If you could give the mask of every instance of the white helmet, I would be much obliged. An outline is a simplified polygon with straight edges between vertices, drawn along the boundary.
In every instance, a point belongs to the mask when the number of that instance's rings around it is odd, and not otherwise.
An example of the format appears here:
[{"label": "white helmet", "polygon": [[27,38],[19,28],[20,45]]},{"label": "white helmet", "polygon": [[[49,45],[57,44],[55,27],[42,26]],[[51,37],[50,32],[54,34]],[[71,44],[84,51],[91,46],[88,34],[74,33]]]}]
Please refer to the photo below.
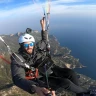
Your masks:
[{"label": "white helmet", "polygon": [[33,36],[29,34],[24,34],[20,36],[19,39],[19,43],[28,42],[35,42],[35,40]]}]

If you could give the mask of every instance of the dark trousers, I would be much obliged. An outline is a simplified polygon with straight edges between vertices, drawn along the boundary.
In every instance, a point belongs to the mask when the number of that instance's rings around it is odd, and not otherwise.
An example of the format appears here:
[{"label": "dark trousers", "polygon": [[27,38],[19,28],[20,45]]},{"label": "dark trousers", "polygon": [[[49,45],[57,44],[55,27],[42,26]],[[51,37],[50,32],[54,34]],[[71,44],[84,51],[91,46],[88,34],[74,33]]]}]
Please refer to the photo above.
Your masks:
[{"label": "dark trousers", "polygon": [[[53,73],[52,74],[48,76],[48,82],[50,87],[54,90],[58,90],[60,88],[64,88],[65,90],[69,90],[76,93],[80,93],[87,92],[87,90],[79,86],[77,76],[73,70],[66,68],[61,68],[57,66],[56,66],[52,68]],[[44,81],[44,78],[43,79]]]}]

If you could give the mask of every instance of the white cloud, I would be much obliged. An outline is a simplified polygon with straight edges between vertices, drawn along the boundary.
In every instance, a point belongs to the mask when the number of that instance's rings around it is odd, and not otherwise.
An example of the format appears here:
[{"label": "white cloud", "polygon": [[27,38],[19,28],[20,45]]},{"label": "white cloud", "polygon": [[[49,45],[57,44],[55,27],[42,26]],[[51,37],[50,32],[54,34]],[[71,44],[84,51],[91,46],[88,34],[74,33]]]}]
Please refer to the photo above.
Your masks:
[{"label": "white cloud", "polygon": [[0,17],[3,18],[9,17],[10,18],[14,16],[15,16],[19,17],[20,15],[20,17],[26,15],[30,15],[38,13],[40,10],[40,9],[35,6],[37,5],[27,5],[29,6],[25,6],[13,9],[9,10],[1,10],[0,13]]},{"label": "white cloud", "polygon": [[[20,4],[24,6],[20,6],[20,7],[8,10],[0,10],[0,26],[1,24],[0,29],[1,31],[0,32],[7,32],[7,31],[11,33],[13,32],[14,32],[14,28],[15,30],[15,32],[17,32],[21,30],[21,31],[28,27],[33,27],[35,30],[38,26],[39,29],[40,27],[39,23],[38,23],[41,18],[42,15],[43,17],[43,12],[42,5],[45,5],[43,4],[39,4],[41,3],[35,4],[30,3],[29,5],[26,5]],[[51,15],[50,13],[51,17],[50,24],[53,24],[50,26],[56,26],[56,24],[58,24],[57,26],[62,26],[63,28],[65,21],[63,20],[67,19],[67,20],[71,18],[72,21],[76,17],[78,18],[77,21],[81,16],[84,17],[88,17],[88,16],[92,18],[94,16],[96,19],[96,5],[84,5],[86,4],[79,5],[79,3],[76,4],[78,5],[70,5],[72,4],[68,5],[69,4],[65,5],[64,3],[64,5],[61,3],[68,2],[80,2],[82,1],[83,3],[83,0],[60,0],[52,2],[51,3]],[[66,21],[67,26],[65,27],[69,27],[70,26],[68,22],[68,25]],[[72,18],[73,16],[74,18]],[[6,29],[5,27],[6,25]],[[10,31],[11,28],[11,32]]]},{"label": "white cloud", "polygon": [[[73,5],[68,6],[64,5],[56,5],[55,7],[55,5],[51,7],[51,11],[53,11],[50,13],[59,14],[67,14],[65,13],[70,14],[75,14],[76,15],[77,14],[78,16],[78,12],[80,14],[83,16],[85,14],[86,15],[90,14],[88,15],[92,15],[92,14],[96,16],[96,5],[75,5],[71,6]],[[62,10],[61,11],[61,9],[62,9]],[[81,14],[81,13],[82,13],[83,14]]]},{"label": "white cloud", "polygon": [[55,4],[61,3],[59,4],[64,3],[71,3],[78,2],[82,2],[86,0],[57,0],[52,2]]},{"label": "white cloud", "polygon": [[[69,14],[76,15],[81,14],[81,16],[86,15],[86,16],[88,15],[92,15],[96,16],[96,5],[87,5],[85,4],[79,5],[79,3],[76,5],[62,5],[67,2],[67,3],[76,2],[82,2],[85,0],[55,0],[57,1],[52,1],[51,4],[51,12],[52,16],[54,14]],[[43,11],[42,6],[45,4],[40,4],[40,1],[39,3],[27,5],[25,7],[24,5],[17,8],[12,9],[8,10],[0,10],[0,16],[1,20],[3,18],[9,17],[7,18],[12,18],[14,15],[14,17],[16,16],[20,17],[19,16],[25,15],[23,16],[27,15],[25,16],[29,15],[33,15],[33,16],[38,14],[43,15]],[[13,0],[0,0],[0,2],[6,2],[4,1],[8,2]]]},{"label": "white cloud", "polygon": [[[84,14],[87,15],[95,15],[96,17],[96,5],[83,5],[85,4],[79,5],[69,5],[71,6],[67,5],[61,5],[55,2],[69,2],[67,1],[73,2],[77,2],[77,0],[67,0],[69,1],[65,0],[57,0],[59,1],[54,1],[54,3],[51,3],[51,14],[72,14],[76,15],[81,14],[82,17]],[[14,16],[18,16],[18,17],[23,15],[27,15],[25,16],[30,15],[35,15],[39,14],[37,15],[41,14],[39,15],[43,14],[43,12],[42,5],[40,4],[36,5],[38,4],[33,4],[25,6],[24,6],[9,10],[1,10],[0,12],[0,16],[1,20],[3,18],[9,17],[10,18]]]},{"label": "white cloud", "polygon": [[[89,15],[95,14],[96,17],[96,7],[95,3],[94,5],[83,3],[86,1],[84,0],[58,0],[51,3],[51,9],[52,13],[57,14],[67,14],[65,13],[70,14],[75,14],[75,15],[77,14],[81,14],[83,17],[84,13],[86,16]],[[74,5],[76,4],[72,5],[71,3],[74,3],[75,2],[78,4]],[[82,2],[82,4],[79,4],[79,2]],[[67,5],[65,4],[68,3]],[[71,5],[68,5],[69,4]]]}]

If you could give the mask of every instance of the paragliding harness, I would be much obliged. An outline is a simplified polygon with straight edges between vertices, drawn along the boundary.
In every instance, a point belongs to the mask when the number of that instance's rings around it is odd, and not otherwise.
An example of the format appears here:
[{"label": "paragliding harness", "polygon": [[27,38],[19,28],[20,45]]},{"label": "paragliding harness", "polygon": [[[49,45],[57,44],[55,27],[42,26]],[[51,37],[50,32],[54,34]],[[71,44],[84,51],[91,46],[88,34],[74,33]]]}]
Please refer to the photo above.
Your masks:
[{"label": "paragliding harness", "polygon": [[45,57],[45,59],[39,64],[37,68],[31,67],[29,67],[31,68],[26,71],[26,79],[34,79],[38,78],[39,74],[42,74],[40,75],[46,76],[46,72],[48,76],[50,74],[53,72],[50,70],[53,64],[53,61],[47,57]]},{"label": "paragliding harness", "polygon": [[[12,57],[13,59],[15,58],[15,60],[17,62],[17,65],[23,67],[25,70],[26,73],[25,74],[26,74],[26,79],[35,79],[38,78],[40,72],[41,75],[46,76],[46,73],[51,74],[52,71],[50,71],[50,69],[52,66],[54,62],[52,61],[51,58],[48,57],[48,56],[45,56],[45,57],[43,56],[44,57],[43,60],[41,61],[42,62],[37,65],[34,67],[34,66],[30,66],[30,64],[26,63],[26,60],[20,54],[17,53],[12,53]],[[13,58],[13,57],[15,57]],[[35,64],[34,65],[35,65]]]},{"label": "paragliding harness", "polygon": [[[26,73],[26,79],[37,79],[39,76],[40,73],[41,75],[45,76],[52,73],[52,71],[50,70],[52,66],[54,63],[51,59],[52,58],[50,58],[46,56],[45,56],[43,61],[42,59],[42,61],[36,68],[32,67],[28,68],[24,68],[27,70]],[[46,73],[47,73],[47,74],[46,75]]]}]

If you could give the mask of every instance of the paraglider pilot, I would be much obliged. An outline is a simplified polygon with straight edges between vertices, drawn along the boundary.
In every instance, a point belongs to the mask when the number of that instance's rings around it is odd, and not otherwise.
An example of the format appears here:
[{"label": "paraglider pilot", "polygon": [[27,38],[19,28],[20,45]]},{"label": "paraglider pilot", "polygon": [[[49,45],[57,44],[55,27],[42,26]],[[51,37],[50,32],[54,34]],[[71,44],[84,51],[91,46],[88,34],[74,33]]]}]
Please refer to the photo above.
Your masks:
[{"label": "paraglider pilot", "polygon": [[[11,59],[11,67],[12,79],[15,85],[28,92],[31,94],[37,93],[39,95],[37,96],[56,96],[55,92],[60,88],[64,88],[65,90],[69,90],[76,93],[78,95],[76,96],[81,96],[83,94],[87,94],[87,90],[85,89],[84,89],[78,85],[78,80],[76,75],[74,71],[70,69],[66,68],[60,68],[60,67],[55,65],[51,58],[48,45],[49,45],[47,38],[47,31],[45,29],[45,19],[43,18],[40,22],[42,30],[41,31],[41,40],[37,43],[35,45],[35,40],[33,36],[29,34],[31,32],[28,32],[24,34],[19,37],[19,41],[20,47],[17,54],[19,58],[20,58],[24,61],[22,62],[21,62],[16,58],[12,56]],[[26,65],[30,66],[29,67],[29,68],[25,66]],[[50,94],[51,92],[51,95]]]}]

